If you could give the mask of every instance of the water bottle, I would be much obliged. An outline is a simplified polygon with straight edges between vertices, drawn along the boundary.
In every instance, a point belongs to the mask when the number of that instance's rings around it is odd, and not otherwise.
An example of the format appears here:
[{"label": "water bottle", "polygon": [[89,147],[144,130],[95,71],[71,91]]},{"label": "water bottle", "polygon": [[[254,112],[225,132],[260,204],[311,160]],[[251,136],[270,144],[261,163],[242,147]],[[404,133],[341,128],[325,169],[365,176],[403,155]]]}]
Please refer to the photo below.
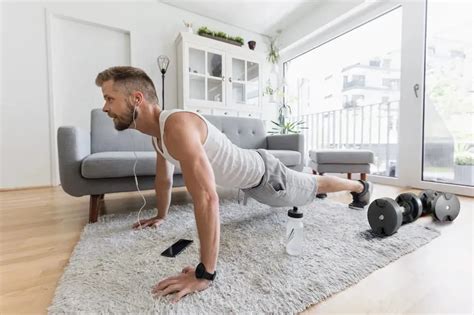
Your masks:
[{"label": "water bottle", "polygon": [[286,229],[286,252],[290,255],[300,255],[302,251],[304,242],[303,217],[303,213],[299,212],[297,206],[292,209],[288,210],[288,221]]}]

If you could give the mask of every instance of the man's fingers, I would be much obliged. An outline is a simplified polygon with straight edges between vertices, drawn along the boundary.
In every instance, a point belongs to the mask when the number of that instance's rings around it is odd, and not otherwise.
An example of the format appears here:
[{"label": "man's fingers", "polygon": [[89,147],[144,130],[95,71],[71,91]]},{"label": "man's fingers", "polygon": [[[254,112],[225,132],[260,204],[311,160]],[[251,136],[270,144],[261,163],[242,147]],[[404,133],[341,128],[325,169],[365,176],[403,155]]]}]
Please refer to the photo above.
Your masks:
[{"label": "man's fingers", "polygon": [[157,222],[156,219],[146,219],[144,220],[139,221],[141,222],[136,222],[133,226],[134,229],[140,228],[141,225],[141,228],[145,228],[151,226],[155,226]]},{"label": "man's fingers", "polygon": [[141,226],[142,228],[146,226],[146,222],[147,224],[148,220],[142,220],[138,222],[136,222],[133,226],[133,228],[139,228]]},{"label": "man's fingers", "polygon": [[174,292],[180,291],[183,285],[178,283],[177,284],[173,284],[166,287],[165,289],[158,293],[159,295],[164,296]]},{"label": "man's fingers", "polygon": [[177,282],[179,277],[177,276],[173,277],[170,277],[165,279],[161,281],[154,287],[153,291],[163,290],[165,288],[171,284],[173,284]]},{"label": "man's fingers", "polygon": [[189,288],[185,288],[183,289],[177,293],[176,293],[175,297],[172,302],[173,303],[174,303],[178,302],[181,298],[185,296],[191,292]]}]

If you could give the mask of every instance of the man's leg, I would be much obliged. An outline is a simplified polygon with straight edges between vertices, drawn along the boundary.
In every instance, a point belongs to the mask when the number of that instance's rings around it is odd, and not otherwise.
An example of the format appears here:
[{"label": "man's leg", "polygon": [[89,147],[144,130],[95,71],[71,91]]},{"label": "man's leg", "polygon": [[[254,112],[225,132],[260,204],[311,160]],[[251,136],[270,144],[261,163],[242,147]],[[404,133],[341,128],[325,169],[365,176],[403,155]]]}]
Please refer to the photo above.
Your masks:
[{"label": "man's leg", "polygon": [[330,192],[347,191],[351,192],[353,198],[353,202],[349,204],[350,208],[358,209],[362,209],[369,204],[371,196],[372,190],[373,185],[369,182],[360,180],[355,180],[343,179],[338,177],[330,176],[319,176],[315,175],[317,176],[318,188],[317,194],[325,193]]},{"label": "man's leg", "polygon": [[318,189],[317,193],[319,194],[331,192],[346,191],[360,193],[364,191],[364,185],[360,181],[354,180],[345,179],[333,176],[326,175],[322,176],[317,175]]}]

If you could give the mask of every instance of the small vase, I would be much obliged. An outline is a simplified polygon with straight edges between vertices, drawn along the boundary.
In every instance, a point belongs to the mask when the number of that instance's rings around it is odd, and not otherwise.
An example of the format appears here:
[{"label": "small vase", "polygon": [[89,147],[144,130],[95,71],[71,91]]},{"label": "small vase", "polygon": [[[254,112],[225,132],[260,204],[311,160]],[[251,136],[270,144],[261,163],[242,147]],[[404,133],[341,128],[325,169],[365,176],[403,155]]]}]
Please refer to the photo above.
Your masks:
[{"label": "small vase", "polygon": [[256,46],[256,42],[252,40],[253,41],[249,41],[248,44],[249,48],[252,50],[254,50]]}]

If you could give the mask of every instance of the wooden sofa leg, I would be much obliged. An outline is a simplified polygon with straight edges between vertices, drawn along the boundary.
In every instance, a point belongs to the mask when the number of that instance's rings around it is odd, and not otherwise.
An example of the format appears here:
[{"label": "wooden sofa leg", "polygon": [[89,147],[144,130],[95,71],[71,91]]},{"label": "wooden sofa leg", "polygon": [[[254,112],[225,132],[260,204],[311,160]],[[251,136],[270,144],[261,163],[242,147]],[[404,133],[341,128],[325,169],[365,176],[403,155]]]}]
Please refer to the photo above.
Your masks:
[{"label": "wooden sofa leg", "polygon": [[347,177],[348,179],[352,179],[352,173],[347,173]]},{"label": "wooden sofa leg", "polygon": [[89,216],[89,223],[93,223],[97,222],[99,215],[101,205],[103,198],[104,195],[90,195],[90,199]]},{"label": "wooden sofa leg", "polygon": [[361,173],[361,180],[366,181],[367,179],[367,174],[365,173]]}]

